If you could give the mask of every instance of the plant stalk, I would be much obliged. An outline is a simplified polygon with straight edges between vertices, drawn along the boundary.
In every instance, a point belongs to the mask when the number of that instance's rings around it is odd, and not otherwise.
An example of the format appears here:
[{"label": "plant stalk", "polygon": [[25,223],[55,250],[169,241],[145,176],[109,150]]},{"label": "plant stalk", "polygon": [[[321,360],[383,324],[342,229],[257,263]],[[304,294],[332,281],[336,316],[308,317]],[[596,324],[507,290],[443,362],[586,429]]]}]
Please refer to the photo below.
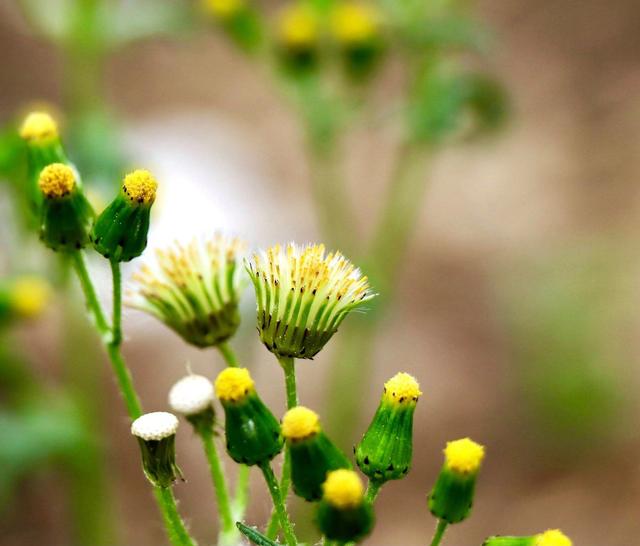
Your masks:
[{"label": "plant stalk", "polygon": [[445,532],[448,526],[447,522],[443,520],[438,520],[435,532],[430,546],[439,546],[443,538]]},{"label": "plant stalk", "polygon": [[154,494],[161,509],[166,528],[168,532],[170,542],[174,546],[196,546],[195,542],[190,536],[178,511],[175,497],[171,488],[166,488],[154,487]]},{"label": "plant stalk", "polygon": [[274,509],[277,514],[282,529],[286,544],[289,546],[297,546],[297,540],[287,513],[283,495],[269,462],[260,465],[260,466],[273,501]]}]

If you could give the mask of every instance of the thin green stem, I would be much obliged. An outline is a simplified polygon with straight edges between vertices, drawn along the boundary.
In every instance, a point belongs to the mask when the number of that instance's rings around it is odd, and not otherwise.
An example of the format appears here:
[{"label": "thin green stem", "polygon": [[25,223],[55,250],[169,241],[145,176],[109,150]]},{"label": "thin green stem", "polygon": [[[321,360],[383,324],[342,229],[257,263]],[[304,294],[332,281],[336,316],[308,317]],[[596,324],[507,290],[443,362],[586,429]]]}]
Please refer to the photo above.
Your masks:
[{"label": "thin green stem", "polygon": [[95,327],[102,338],[104,343],[106,344],[111,342],[111,331],[104,313],[100,304],[94,287],[88,272],[84,255],[82,251],[73,252],[72,259],[74,269],[79,280],[85,297],[87,307],[93,319]]},{"label": "thin green stem", "polygon": [[448,526],[447,522],[443,520],[439,520],[437,524],[435,532],[430,546],[438,546],[440,545],[446,530]]},{"label": "thin green stem", "polygon": [[175,497],[171,488],[166,488],[154,487],[154,494],[161,509],[166,528],[167,528],[170,542],[174,546],[196,546],[195,542],[190,536],[178,511]]},{"label": "thin green stem", "polygon": [[365,496],[365,500],[368,502],[373,503],[377,497],[383,484],[382,482],[373,480],[369,482]]},{"label": "thin green stem", "polygon": [[243,519],[247,508],[249,497],[250,474],[251,468],[246,465],[239,465],[238,468],[234,498],[232,504],[232,513],[235,521],[239,521]]},{"label": "thin green stem", "polygon": [[280,521],[281,528],[282,528],[286,544],[289,546],[297,546],[297,539],[295,535],[290,521],[287,512],[283,496],[273,471],[269,462],[260,465],[260,466],[273,501],[274,507]]},{"label": "thin green stem", "polygon": [[[292,409],[298,405],[298,400],[295,369],[295,360],[291,357],[278,357],[278,360],[285,374],[285,381],[287,405],[287,409]],[[283,498],[286,502],[291,482],[291,460],[289,448],[285,446],[284,461],[282,469],[282,475],[280,483],[280,488],[282,492]],[[266,533],[267,537],[271,539],[275,539],[279,526],[278,516],[274,507],[268,523]]]},{"label": "thin green stem", "polygon": [[112,328],[113,334],[111,343],[115,346],[120,346],[122,342],[122,329],[121,325],[122,309],[122,284],[120,264],[117,260],[110,260],[112,274],[113,296],[113,309]]},{"label": "thin green stem", "polygon": [[239,536],[238,531],[234,523],[228,487],[224,472],[212,430],[201,427],[197,431],[202,441],[208,463],[217,501],[220,527],[220,544],[229,544],[233,542],[233,538]]},{"label": "thin green stem", "polygon": [[222,355],[226,363],[230,367],[239,367],[239,361],[235,353],[232,349],[227,342],[222,342],[216,347]]}]

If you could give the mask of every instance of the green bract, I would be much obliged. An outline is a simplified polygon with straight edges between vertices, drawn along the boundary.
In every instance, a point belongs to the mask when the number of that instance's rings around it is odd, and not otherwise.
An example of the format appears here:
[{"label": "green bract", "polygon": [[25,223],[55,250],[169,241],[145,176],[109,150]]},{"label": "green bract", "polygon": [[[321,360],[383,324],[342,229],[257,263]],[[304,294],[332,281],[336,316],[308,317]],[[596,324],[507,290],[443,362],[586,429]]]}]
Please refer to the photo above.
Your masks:
[{"label": "green bract", "polygon": [[40,212],[40,238],[47,247],[57,251],[69,251],[81,249],[89,242],[89,235],[94,217],[94,212],[82,191],[77,173],[69,166],[59,163],[54,163],[44,168],[40,175],[38,183],[43,199]]},{"label": "green bract", "polygon": [[92,234],[92,239],[95,249],[106,258],[116,262],[125,262],[139,256],[146,248],[150,219],[150,211],[156,195],[157,182],[149,172],[144,170],[137,170],[125,177],[121,190],[117,196],[97,218]]}]

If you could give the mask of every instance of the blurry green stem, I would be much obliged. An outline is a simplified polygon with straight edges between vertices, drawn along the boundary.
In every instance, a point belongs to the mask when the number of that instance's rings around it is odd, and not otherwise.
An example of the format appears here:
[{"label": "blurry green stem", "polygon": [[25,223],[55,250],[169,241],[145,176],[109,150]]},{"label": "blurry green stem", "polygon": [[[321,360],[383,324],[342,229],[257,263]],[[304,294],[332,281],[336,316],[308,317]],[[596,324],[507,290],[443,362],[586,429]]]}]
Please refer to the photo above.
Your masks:
[{"label": "blurry green stem", "polygon": [[287,513],[283,494],[279,486],[276,478],[269,462],[267,462],[260,465],[263,474],[274,504],[274,508],[278,516],[285,540],[288,546],[297,546],[297,541]]},{"label": "blurry green stem", "polygon": [[369,389],[370,368],[372,364],[378,325],[383,315],[380,311],[392,300],[396,285],[395,280],[410,237],[418,219],[425,189],[424,171],[426,166],[427,154],[424,146],[416,143],[405,142],[400,147],[392,173],[385,205],[364,263],[363,269],[369,275],[373,288],[380,293],[380,302],[372,302],[372,308],[366,316],[346,325],[333,361],[328,392],[331,399],[327,428],[332,431],[336,442],[343,447],[352,443],[353,432],[360,424],[361,399]]},{"label": "blurry green stem", "polygon": [[437,524],[435,532],[433,538],[431,542],[431,546],[439,546],[443,538],[445,532],[448,526],[447,522],[443,520],[439,520]]},{"label": "blurry green stem", "polygon": [[217,347],[219,351],[222,355],[225,361],[229,367],[239,367],[239,361],[235,353],[232,349],[227,342],[221,342]]},{"label": "blurry green stem", "polygon": [[161,508],[166,527],[168,531],[169,539],[173,546],[196,546],[195,542],[190,536],[178,511],[175,497],[171,488],[166,488],[154,487],[154,494]]},{"label": "blurry green stem", "polygon": [[121,325],[122,307],[122,299],[121,288],[122,286],[120,263],[114,260],[110,260],[112,274],[113,294],[113,314],[112,339],[111,343],[115,346],[120,346],[122,341],[122,329]]},{"label": "blurry green stem", "polygon": [[202,441],[209,466],[210,472],[216,495],[220,525],[220,536],[218,541],[220,546],[234,544],[239,537],[239,532],[234,523],[227,483],[222,465],[215,442],[213,431],[208,427],[197,427],[197,431]]}]

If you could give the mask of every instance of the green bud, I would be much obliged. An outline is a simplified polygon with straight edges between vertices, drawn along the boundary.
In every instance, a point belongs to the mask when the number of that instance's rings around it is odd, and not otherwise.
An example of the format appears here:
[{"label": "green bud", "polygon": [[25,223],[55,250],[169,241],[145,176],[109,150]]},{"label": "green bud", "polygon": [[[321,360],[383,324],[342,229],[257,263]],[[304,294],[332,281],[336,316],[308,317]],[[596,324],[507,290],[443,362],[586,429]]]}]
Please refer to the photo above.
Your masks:
[{"label": "green bud", "polygon": [[136,170],[125,177],[121,190],[118,195],[99,216],[95,224],[92,234],[92,239],[95,249],[106,258],[118,262],[125,262],[141,255],[146,247],[150,220],[150,210],[156,196],[157,183],[154,177],[146,170]]},{"label": "green bud", "polygon": [[308,501],[316,501],[322,499],[322,486],[325,481],[328,472],[342,468],[351,469],[351,463],[347,458],[331,441],[321,430],[318,415],[307,408],[299,406],[288,411],[282,419],[282,436],[286,439],[291,457],[291,473],[293,489],[296,494]]},{"label": "green bud", "polygon": [[57,251],[70,251],[82,248],[89,242],[89,235],[94,217],[94,212],[82,191],[77,173],[69,166],[61,163],[53,163],[42,170],[38,183],[43,199],[41,206],[40,233],[40,238],[47,247]]},{"label": "green bud", "polygon": [[164,488],[170,487],[176,479],[183,477],[175,459],[175,435],[178,425],[178,420],[173,414],[164,412],[155,412],[141,416],[132,423],[131,430],[132,434],[137,437],[141,451],[144,474],[154,486]]},{"label": "green bud", "polygon": [[375,519],[372,505],[364,497],[364,490],[361,480],[353,470],[340,469],[329,472],[323,487],[323,496],[316,513],[316,521],[319,528],[327,539],[343,542],[357,541],[369,534],[373,527]]},{"label": "green bud", "polygon": [[27,169],[28,185],[27,192],[29,201],[35,213],[39,213],[43,198],[39,185],[39,178],[42,171],[45,167],[53,163],[69,164],[59,137],[57,124],[49,114],[42,112],[32,112],[25,119],[20,129],[20,135],[26,143],[27,151]]},{"label": "green bud", "polygon": [[410,470],[412,459],[413,437],[413,417],[417,401],[421,394],[418,383],[411,375],[404,373],[398,373],[385,384],[384,392],[377,410],[369,427],[355,450],[356,459],[359,469],[373,481],[383,483],[389,480],[403,478]]},{"label": "green bud", "polygon": [[227,451],[232,459],[238,463],[250,466],[263,464],[271,460],[282,450],[283,444],[279,422],[258,396],[255,390],[254,383],[248,371],[244,368],[233,368],[229,367],[222,371],[218,376],[215,382],[216,393],[222,404],[225,412],[225,430]]},{"label": "green bud", "polygon": [[472,508],[477,477],[484,454],[484,447],[467,438],[448,443],[444,451],[445,455],[445,462],[441,470],[434,487],[428,499],[429,509],[434,516],[449,523],[456,523],[464,520],[469,516]]}]

